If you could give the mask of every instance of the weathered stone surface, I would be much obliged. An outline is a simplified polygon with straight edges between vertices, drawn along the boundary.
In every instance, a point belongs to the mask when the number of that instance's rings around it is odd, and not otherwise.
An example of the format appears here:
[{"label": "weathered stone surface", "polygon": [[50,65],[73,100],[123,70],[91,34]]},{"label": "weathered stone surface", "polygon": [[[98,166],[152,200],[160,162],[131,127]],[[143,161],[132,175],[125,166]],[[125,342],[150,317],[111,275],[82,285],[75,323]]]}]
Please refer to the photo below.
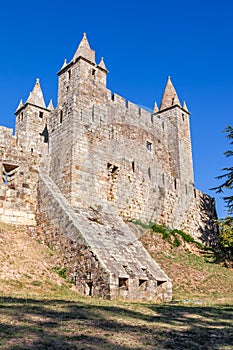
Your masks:
[{"label": "weathered stone surface", "polygon": [[181,107],[179,98],[169,77],[159,110],[156,104],[152,114],[120,96],[112,93],[106,86],[107,69],[103,60],[96,64],[94,55],[85,34],[72,60],[64,63],[59,73],[58,92],[58,103],[56,109],[51,102],[46,108],[40,84],[38,79],[26,102],[21,101],[16,111],[16,135],[12,137],[12,130],[4,127],[0,127],[0,162],[2,177],[0,188],[0,221],[23,225],[38,225],[40,237],[60,251],[70,279],[74,281],[81,293],[101,296],[105,298],[121,297],[133,300],[138,299],[145,300],[162,298],[167,300],[171,299],[171,281],[150,257],[123,220],[133,220],[138,219],[144,222],[152,221],[185,231],[201,241],[213,244],[216,233],[214,221],[216,214],[213,199],[194,188],[189,119],[189,112],[185,104]]}]

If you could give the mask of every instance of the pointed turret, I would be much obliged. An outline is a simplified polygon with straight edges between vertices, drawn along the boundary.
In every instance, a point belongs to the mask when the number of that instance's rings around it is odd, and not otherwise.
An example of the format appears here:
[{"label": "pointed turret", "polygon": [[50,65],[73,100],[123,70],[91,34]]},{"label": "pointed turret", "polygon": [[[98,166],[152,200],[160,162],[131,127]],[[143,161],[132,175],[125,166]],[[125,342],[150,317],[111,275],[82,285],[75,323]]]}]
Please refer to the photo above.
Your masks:
[{"label": "pointed turret", "polygon": [[61,70],[67,66],[67,59],[64,59],[64,62],[61,68]]},{"label": "pointed turret", "polygon": [[46,109],[46,107],[43,95],[40,84],[39,79],[37,79],[34,87],[32,91],[33,92],[30,92],[29,96],[26,102]]},{"label": "pointed turret", "polygon": [[183,104],[183,109],[189,113],[189,111],[187,107],[185,100]]},{"label": "pointed turret", "polygon": [[156,100],[154,104],[153,113],[159,112],[157,111],[159,110],[158,107]]},{"label": "pointed turret", "polygon": [[99,67],[104,70],[107,71],[106,64],[105,66],[104,58],[102,57],[99,64],[98,63],[98,67]]},{"label": "pointed turret", "polygon": [[84,32],[83,37],[73,58],[73,62],[74,61],[80,56],[87,59],[92,62],[95,63],[95,51],[91,49],[88,41],[86,36],[86,32],[85,34]]},{"label": "pointed turret", "polygon": [[163,95],[160,107],[160,111],[161,110],[177,105],[181,107],[179,99],[174,87],[171,81],[170,77],[168,77],[165,89]]},{"label": "pointed turret", "polygon": [[54,108],[53,103],[51,98],[50,101],[48,105],[47,109],[51,111],[55,109]]},{"label": "pointed turret", "polygon": [[19,104],[15,112],[16,114],[24,105],[22,99],[21,99]]}]

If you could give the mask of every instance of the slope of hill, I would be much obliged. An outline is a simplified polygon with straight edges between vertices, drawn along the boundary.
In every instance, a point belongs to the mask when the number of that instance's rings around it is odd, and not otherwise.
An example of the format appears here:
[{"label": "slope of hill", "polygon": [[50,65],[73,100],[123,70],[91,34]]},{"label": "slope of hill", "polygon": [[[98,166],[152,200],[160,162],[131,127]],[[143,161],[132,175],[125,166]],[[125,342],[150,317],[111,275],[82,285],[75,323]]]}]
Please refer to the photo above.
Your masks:
[{"label": "slope of hill", "polygon": [[21,229],[0,224],[0,350],[82,350],[110,349],[115,350],[161,350],[165,349],[210,350],[232,350],[233,332],[232,287],[233,271],[214,264],[205,262],[206,258],[211,259],[211,256],[205,257],[194,246],[183,244],[179,248],[174,248],[158,234],[153,234],[147,230],[143,231],[141,239],[151,253],[173,279],[175,299],[182,299],[183,301],[166,304],[142,303],[133,303],[118,301],[106,301],[95,298],[81,297],[75,293],[74,288],[54,271],[62,271],[62,265],[56,253],[29,236]]}]

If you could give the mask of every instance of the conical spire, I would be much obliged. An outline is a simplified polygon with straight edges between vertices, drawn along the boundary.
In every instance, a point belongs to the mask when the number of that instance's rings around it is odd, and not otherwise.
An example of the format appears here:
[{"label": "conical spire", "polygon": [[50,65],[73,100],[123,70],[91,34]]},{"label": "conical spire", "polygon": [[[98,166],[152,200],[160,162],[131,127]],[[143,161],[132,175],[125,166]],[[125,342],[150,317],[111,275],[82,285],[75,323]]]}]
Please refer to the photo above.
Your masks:
[{"label": "conical spire", "polygon": [[80,56],[85,58],[95,63],[95,51],[91,49],[88,41],[86,36],[86,32],[85,34],[84,32],[83,37],[73,58],[74,62]]},{"label": "conical spire", "polygon": [[156,100],[154,104],[153,113],[159,112],[157,111],[159,110],[158,107]]},{"label": "conical spire", "polygon": [[50,101],[48,105],[47,109],[51,111],[55,109],[54,108],[53,103],[51,98]]},{"label": "conical spire", "polygon": [[21,109],[24,105],[22,99],[21,99],[18,106],[16,110],[16,112]]},{"label": "conical spire", "polygon": [[106,64],[105,66],[104,58],[102,57],[99,64],[98,63],[98,67],[99,67],[107,71]]},{"label": "conical spire", "polygon": [[181,107],[180,102],[174,87],[171,81],[170,77],[168,77],[165,89],[163,95],[160,107],[160,111],[161,110],[168,108],[172,106],[177,105]]},{"label": "conical spire", "polygon": [[36,79],[36,82],[34,87],[32,91],[33,92],[30,92],[29,96],[26,102],[26,103],[30,103],[35,105],[39,107],[46,108],[43,95],[40,84],[39,79]]}]

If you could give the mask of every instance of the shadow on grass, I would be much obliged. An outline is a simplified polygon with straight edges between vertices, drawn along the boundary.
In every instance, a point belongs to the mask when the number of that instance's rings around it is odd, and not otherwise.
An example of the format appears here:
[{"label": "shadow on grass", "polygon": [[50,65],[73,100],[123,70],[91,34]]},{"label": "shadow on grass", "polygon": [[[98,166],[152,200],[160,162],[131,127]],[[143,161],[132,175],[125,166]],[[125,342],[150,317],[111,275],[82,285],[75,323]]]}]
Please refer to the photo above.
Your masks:
[{"label": "shadow on grass", "polygon": [[9,350],[42,350],[46,349],[57,350],[73,349],[84,350],[110,349],[114,350],[165,349],[206,349],[233,349],[233,308],[229,306],[196,306],[141,304],[127,304],[122,303],[118,306],[106,305],[91,298],[89,303],[80,301],[72,302],[61,300],[39,300],[1,297],[0,302],[0,349]]}]

